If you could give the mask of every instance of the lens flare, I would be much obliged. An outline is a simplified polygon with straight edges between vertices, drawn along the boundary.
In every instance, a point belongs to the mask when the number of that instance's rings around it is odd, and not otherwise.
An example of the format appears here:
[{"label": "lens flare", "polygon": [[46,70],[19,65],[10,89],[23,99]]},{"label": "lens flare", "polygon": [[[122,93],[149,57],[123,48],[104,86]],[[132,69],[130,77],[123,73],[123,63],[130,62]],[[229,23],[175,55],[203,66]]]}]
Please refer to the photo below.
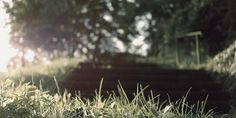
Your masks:
[{"label": "lens flare", "polygon": [[9,43],[10,35],[10,27],[11,26],[7,25],[7,22],[9,21],[9,17],[6,12],[4,8],[3,9],[3,4],[4,3],[0,2],[0,71],[5,71],[7,67],[9,61],[11,57],[12,57],[17,54],[15,53],[17,52],[16,49],[12,48]]},{"label": "lens flare", "polygon": [[29,62],[32,63],[34,61],[35,55],[34,51],[30,50],[27,50],[24,56],[24,59]]}]

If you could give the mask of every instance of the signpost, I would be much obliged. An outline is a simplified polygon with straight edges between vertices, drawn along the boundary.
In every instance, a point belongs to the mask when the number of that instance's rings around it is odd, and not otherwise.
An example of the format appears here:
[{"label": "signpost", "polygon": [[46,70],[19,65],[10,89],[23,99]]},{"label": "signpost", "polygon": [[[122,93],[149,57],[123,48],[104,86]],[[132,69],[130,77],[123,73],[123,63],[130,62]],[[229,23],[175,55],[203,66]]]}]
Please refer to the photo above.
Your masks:
[{"label": "signpost", "polygon": [[195,51],[197,64],[200,64],[201,63],[200,56],[200,47],[199,40],[201,36],[202,38],[202,33],[201,31],[197,31],[195,32],[191,32],[181,36],[177,36],[176,39],[176,64],[177,64],[181,63],[179,61],[180,56],[179,58],[179,40],[183,39],[194,40],[195,44]]}]

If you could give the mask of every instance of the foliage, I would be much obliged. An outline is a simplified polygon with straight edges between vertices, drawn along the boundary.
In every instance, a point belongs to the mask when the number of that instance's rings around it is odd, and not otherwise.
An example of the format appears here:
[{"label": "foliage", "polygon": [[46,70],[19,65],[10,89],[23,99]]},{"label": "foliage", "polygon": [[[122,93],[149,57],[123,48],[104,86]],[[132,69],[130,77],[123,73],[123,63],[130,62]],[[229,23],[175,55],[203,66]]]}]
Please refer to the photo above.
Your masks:
[{"label": "foliage", "polygon": [[[112,38],[118,38],[123,40],[123,41],[129,38],[123,36],[131,35],[129,30],[133,27],[130,27],[134,17],[134,10],[129,10],[129,17],[125,17],[126,9],[130,9],[135,8],[135,5],[125,1],[123,2],[110,1],[100,0],[101,1],[93,0],[83,0],[79,1],[75,0],[49,0],[20,0],[18,1],[13,1],[13,7],[6,3],[6,8],[12,19],[13,31],[14,34],[18,34],[12,41],[16,44],[23,44],[27,47],[34,48],[40,48],[48,51],[59,50],[69,50],[69,54],[72,55],[77,50],[83,53],[94,54],[98,49],[98,51],[107,50],[107,48],[115,50],[113,46]],[[20,43],[22,40],[23,37],[23,43]],[[115,6],[111,6],[112,3]],[[101,45],[103,48],[101,50]]]},{"label": "foliage", "polygon": [[30,48],[40,48],[52,53],[55,50],[63,51],[67,49],[68,55],[72,55],[76,50],[86,54],[90,57],[106,51],[111,52],[118,50],[114,46],[114,40],[119,40],[125,42],[127,48],[129,48],[133,39],[143,39],[151,44],[150,54],[156,55],[166,47],[173,45],[175,36],[184,34],[193,30],[192,26],[199,12],[208,2],[208,0],[183,0],[179,1],[171,0],[151,0],[147,2],[144,0],[114,0],[110,1],[106,0],[58,0],[14,0],[12,5],[5,3],[6,8],[11,17],[12,31],[13,37],[12,42],[21,46],[23,45]]},{"label": "foliage", "polygon": [[[130,102],[127,101],[124,96],[125,92],[120,92],[120,96],[113,94],[108,98],[103,98],[98,91],[96,95],[93,100],[83,99],[79,96],[71,98],[71,94],[66,92],[61,95],[60,93],[53,95],[53,96],[42,90],[38,89],[34,86],[27,84],[29,83],[21,84],[16,84],[12,81],[8,79],[1,78],[0,99],[0,117],[9,118],[32,118],[30,117],[39,118],[47,118],[51,117],[62,118],[95,118],[99,117],[112,118],[121,118],[125,117],[134,118],[138,117],[173,118],[186,118],[184,117],[193,118],[213,118],[212,110],[205,114],[202,112],[204,108],[204,102],[198,111],[192,111],[194,110],[187,111],[187,109],[192,107],[187,104],[184,99],[175,104],[171,102],[168,106],[164,107],[162,103],[156,102],[154,100],[154,96],[147,100],[142,96],[143,89],[140,89],[140,93],[137,93],[136,97]],[[120,86],[121,91],[125,91]]]},{"label": "foliage", "polygon": [[203,33],[203,39],[207,42],[208,46],[209,53],[212,55],[215,55],[223,50],[229,46],[235,39],[235,25],[235,15],[236,11],[235,7],[236,3],[234,0],[210,0],[199,12],[199,14],[197,15],[193,25],[193,29],[202,31]]},{"label": "foliage", "polygon": [[[152,37],[150,38],[152,46],[150,51],[152,51],[150,53],[158,54],[158,52],[160,52],[165,53],[167,56],[169,52],[165,52],[166,47],[171,48],[175,46],[175,38],[177,37],[193,31],[197,29],[193,29],[193,24],[195,24],[195,19],[196,19],[199,12],[208,2],[207,0],[197,0],[199,1],[191,0],[183,0],[179,1],[171,0],[164,0],[166,1],[160,0],[153,0],[153,2],[148,3],[143,1],[144,5],[147,4],[146,6],[147,8],[151,13],[155,22],[155,25],[151,26],[149,30],[150,34]],[[158,48],[155,47],[158,45]]]},{"label": "foliage", "polygon": [[[110,1],[106,0],[53,0],[13,0],[13,4],[9,4],[5,1],[5,7],[10,15],[12,28],[12,38],[11,42],[24,50],[24,48],[30,48],[37,52],[42,50],[59,57],[63,55],[73,57],[74,53],[78,52],[85,55],[90,58],[98,57],[100,53],[113,52],[119,51],[118,47],[114,45],[117,40],[125,43],[128,53],[132,48],[132,40],[137,39],[145,40],[146,43],[150,44],[149,55],[169,55],[170,52],[166,51],[173,47],[175,43],[174,38],[189,32],[198,30],[203,32],[203,37],[201,41],[205,44],[208,51],[212,55],[216,54],[230,44],[235,36],[235,7],[236,2],[233,0],[211,0],[182,0],[178,1],[172,0],[150,0],[147,2],[144,0],[114,0]],[[138,49],[144,45],[137,45],[135,49]]]}]

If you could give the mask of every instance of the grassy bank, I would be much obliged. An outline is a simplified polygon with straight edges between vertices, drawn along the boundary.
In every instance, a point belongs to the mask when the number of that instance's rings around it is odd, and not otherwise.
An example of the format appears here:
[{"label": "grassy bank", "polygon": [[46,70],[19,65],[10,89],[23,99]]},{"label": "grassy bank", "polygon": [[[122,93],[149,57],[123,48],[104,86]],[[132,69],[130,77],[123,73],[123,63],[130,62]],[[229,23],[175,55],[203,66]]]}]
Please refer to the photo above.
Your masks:
[{"label": "grassy bank", "polygon": [[69,93],[66,92],[62,95],[59,93],[52,95],[48,94],[48,92],[38,89],[34,86],[27,83],[17,85],[12,81],[8,79],[1,79],[0,100],[0,117],[3,118],[99,118],[141,118],[145,117],[150,118],[212,118],[212,111],[206,112],[208,113],[203,113],[204,107],[205,102],[199,103],[199,109],[190,109],[194,107],[188,105],[184,98],[176,103],[170,103],[165,106],[161,103],[154,101],[154,99],[158,99],[158,96],[154,96],[149,99],[145,99],[142,95],[143,90],[141,90],[131,102],[126,99],[124,90],[120,86],[120,95],[110,94],[110,97],[104,99],[100,94],[99,90],[96,95],[93,100],[83,99],[79,96],[71,98]]},{"label": "grassy bank", "polygon": [[111,93],[109,98],[103,98],[99,91],[97,91],[93,99],[89,99],[81,98],[78,94],[75,98],[71,98],[71,94],[67,93],[60,93],[56,90],[57,86],[54,79],[59,83],[64,79],[67,73],[77,65],[78,61],[77,59],[59,59],[47,65],[38,65],[30,67],[13,70],[9,70],[9,72],[5,74],[1,74],[0,81],[0,117],[3,118],[73,118],[144,118],[142,117],[152,118],[215,118],[213,111],[204,111],[204,106],[207,101],[200,102],[190,106],[183,96],[178,102],[173,103],[168,100],[164,103],[158,102],[159,96],[153,96],[150,91],[150,99],[145,99],[142,93],[145,90],[139,89],[135,98],[130,101],[126,99],[125,90],[123,90],[121,86],[117,88],[120,91],[118,95]]},{"label": "grassy bank", "polygon": [[231,118],[236,117],[236,52],[236,40],[235,42],[230,45],[230,46],[214,57],[210,63],[208,65],[208,70],[212,71],[219,82],[223,84],[224,85],[226,90],[230,92],[233,97],[232,104],[233,109],[232,110],[230,113],[232,116],[228,117]]},{"label": "grassy bank", "polygon": [[58,83],[61,83],[66,76],[74,67],[76,67],[79,61],[79,59],[74,58],[70,59],[66,58],[63,58],[52,61],[51,63],[34,65],[32,66],[15,69],[11,69],[7,72],[1,75],[5,78],[11,79],[12,80],[17,83],[22,82],[27,83],[25,82],[30,82],[30,84],[36,85],[38,88],[40,84],[41,86],[44,90],[48,90],[53,93],[56,87],[54,79],[55,77]]}]

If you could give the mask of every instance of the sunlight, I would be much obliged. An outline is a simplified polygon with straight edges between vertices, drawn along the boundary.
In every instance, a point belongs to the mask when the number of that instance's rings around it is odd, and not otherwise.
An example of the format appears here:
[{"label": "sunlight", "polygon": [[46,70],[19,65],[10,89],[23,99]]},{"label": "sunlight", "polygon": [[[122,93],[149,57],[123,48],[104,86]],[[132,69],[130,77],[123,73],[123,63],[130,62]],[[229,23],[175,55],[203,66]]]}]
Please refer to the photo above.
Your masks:
[{"label": "sunlight", "polygon": [[42,61],[44,65],[48,65],[51,64],[51,61],[45,57],[44,58],[43,56]]},{"label": "sunlight", "polygon": [[34,51],[30,50],[27,50],[24,56],[24,59],[29,62],[32,63],[34,61],[35,55]]},{"label": "sunlight", "polygon": [[10,26],[6,24],[9,20],[9,18],[3,7],[3,5],[1,1],[0,3],[0,38],[1,36],[0,43],[0,71],[6,71],[7,65],[11,57],[14,57],[12,56],[16,55],[16,49],[12,48],[9,43],[10,35],[9,36],[10,32]]}]

